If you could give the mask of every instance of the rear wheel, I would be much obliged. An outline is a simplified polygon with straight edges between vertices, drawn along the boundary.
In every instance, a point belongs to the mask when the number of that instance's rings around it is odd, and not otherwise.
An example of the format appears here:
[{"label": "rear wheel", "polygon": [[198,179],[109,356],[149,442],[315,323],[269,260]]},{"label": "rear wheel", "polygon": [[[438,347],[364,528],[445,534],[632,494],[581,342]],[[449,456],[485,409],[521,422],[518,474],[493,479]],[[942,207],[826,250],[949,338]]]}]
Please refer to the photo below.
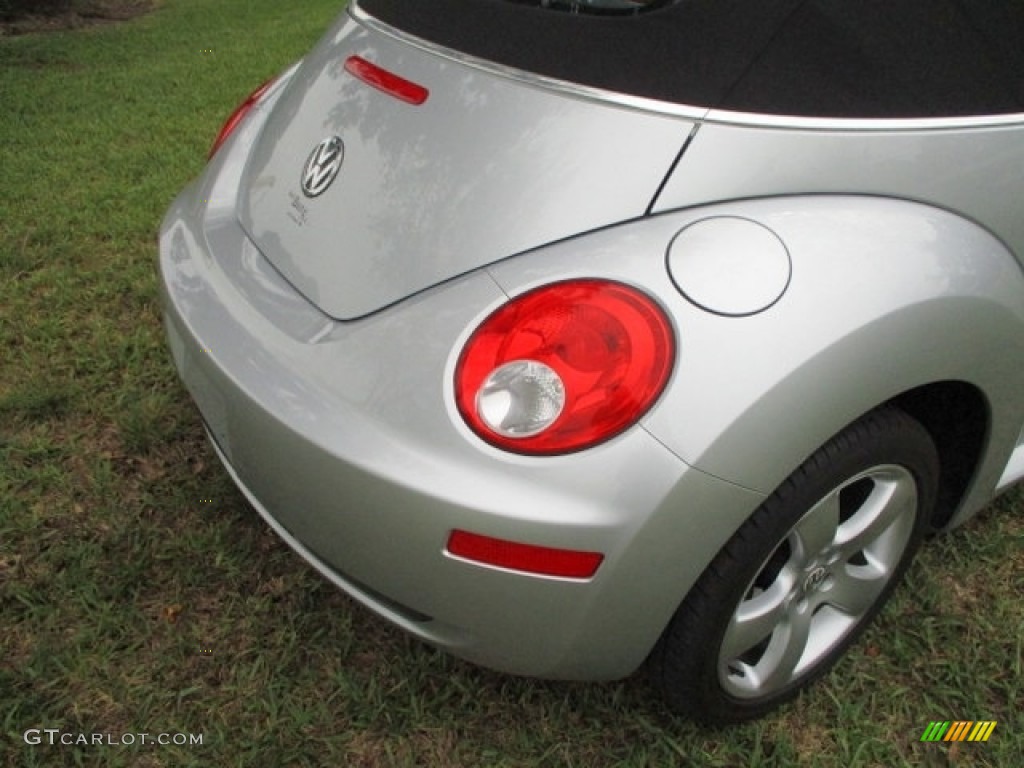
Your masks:
[{"label": "rear wheel", "polygon": [[770,496],[723,547],[677,611],[651,657],[653,678],[675,710],[709,723],[737,722],[760,716],[794,696],[836,661],[884,604],[910,562],[924,534],[934,503],[938,477],[938,460],[934,444],[922,426],[900,410],[885,408],[868,414],[817,451]]}]

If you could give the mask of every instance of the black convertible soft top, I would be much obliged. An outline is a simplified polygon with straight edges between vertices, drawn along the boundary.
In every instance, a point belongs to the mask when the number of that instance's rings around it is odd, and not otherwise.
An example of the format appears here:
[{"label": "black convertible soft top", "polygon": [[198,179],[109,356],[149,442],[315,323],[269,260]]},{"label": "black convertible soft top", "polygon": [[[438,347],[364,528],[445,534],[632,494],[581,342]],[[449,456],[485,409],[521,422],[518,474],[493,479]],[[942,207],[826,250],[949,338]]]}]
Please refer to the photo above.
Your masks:
[{"label": "black convertible soft top", "polygon": [[1024,3],[1019,0],[683,0],[633,15],[574,14],[508,0],[359,0],[359,5],[372,16],[420,38],[500,64],[580,84],[694,106],[783,115],[854,117],[937,117],[1024,112]]}]

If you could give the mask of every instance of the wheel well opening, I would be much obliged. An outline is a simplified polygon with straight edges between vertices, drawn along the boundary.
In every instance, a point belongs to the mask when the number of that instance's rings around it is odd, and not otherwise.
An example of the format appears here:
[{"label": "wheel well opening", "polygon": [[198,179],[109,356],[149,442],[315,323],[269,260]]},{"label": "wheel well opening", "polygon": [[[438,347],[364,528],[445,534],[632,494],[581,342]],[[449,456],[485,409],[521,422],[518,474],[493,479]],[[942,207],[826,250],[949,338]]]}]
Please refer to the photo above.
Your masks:
[{"label": "wheel well opening", "polygon": [[940,465],[940,484],[932,526],[939,529],[950,520],[964,496],[977,468],[989,427],[989,410],[984,397],[977,388],[964,382],[948,381],[926,385],[909,391],[894,398],[889,402],[920,422],[931,435],[938,450]]}]

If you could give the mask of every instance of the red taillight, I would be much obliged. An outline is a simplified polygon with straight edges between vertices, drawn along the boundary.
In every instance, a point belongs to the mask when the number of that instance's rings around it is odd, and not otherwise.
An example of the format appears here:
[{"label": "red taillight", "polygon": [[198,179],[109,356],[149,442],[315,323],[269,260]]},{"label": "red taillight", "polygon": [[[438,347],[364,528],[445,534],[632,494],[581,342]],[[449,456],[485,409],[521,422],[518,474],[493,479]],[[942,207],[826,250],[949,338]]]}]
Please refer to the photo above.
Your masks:
[{"label": "red taillight", "polygon": [[530,573],[569,578],[591,578],[604,559],[601,553],[551,548],[499,539],[455,529],[450,535],[446,548],[450,554],[469,560],[498,567]]},{"label": "red taillight", "polygon": [[248,113],[274,82],[277,78],[270,78],[249,95],[231,114],[223,124],[208,154],[208,159],[211,158],[237,127]]},{"label": "red taillight", "polygon": [[344,69],[358,79],[379,90],[412,105],[419,105],[424,103],[429,95],[429,90],[418,84],[405,79],[366,60],[361,57],[353,55],[347,58]]},{"label": "red taillight", "polygon": [[617,435],[640,419],[661,393],[671,373],[675,347],[671,325],[659,305],[642,293],[621,283],[592,279],[555,283],[519,296],[490,315],[470,338],[458,361],[455,374],[455,394],[459,412],[475,433],[496,446],[519,453],[546,455],[582,450]]}]

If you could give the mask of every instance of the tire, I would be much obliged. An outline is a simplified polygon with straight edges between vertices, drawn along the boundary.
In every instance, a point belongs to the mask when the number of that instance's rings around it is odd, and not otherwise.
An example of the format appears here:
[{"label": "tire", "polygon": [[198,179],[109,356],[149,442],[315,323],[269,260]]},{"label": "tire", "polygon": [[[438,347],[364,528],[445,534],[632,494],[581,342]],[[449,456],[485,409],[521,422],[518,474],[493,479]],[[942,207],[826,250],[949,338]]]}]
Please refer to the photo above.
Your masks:
[{"label": "tire", "polygon": [[939,469],[936,447],[923,426],[901,411],[887,407],[864,416],[822,447],[792,474],[735,533],[710,564],[676,612],[651,655],[649,670],[670,707],[685,716],[712,725],[736,723],[762,716],[787,701],[828,670],[880,610],[906,570],[927,529],[936,498]]}]

